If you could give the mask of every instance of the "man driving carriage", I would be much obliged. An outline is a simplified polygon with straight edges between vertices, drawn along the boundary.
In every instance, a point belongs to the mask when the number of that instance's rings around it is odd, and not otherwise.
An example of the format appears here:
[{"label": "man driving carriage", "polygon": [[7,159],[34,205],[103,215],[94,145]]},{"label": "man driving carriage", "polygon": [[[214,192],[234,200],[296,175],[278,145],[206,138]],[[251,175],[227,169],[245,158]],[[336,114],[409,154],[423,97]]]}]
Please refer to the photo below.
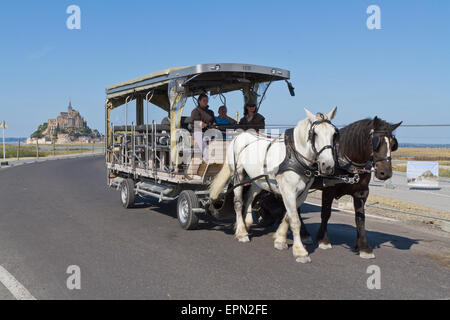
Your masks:
[{"label": "man driving carriage", "polygon": [[205,160],[208,158],[207,143],[203,138],[203,133],[210,127],[216,124],[215,116],[213,111],[209,109],[209,104],[208,106],[209,99],[206,94],[203,93],[198,96],[198,104],[196,108],[191,112],[191,118],[192,128],[194,131],[194,141],[200,150]]}]

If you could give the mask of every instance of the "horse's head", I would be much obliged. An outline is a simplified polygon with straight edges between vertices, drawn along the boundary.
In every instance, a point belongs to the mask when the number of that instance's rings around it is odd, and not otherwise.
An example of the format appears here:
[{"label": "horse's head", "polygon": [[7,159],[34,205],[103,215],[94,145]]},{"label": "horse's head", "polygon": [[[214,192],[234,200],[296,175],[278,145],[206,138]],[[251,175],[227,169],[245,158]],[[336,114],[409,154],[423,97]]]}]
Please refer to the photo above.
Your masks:
[{"label": "horse's head", "polygon": [[331,122],[335,115],[337,110],[337,106],[328,114],[318,113],[314,115],[309,110],[305,109],[308,119],[310,123],[308,137],[308,141],[310,144],[312,149],[314,160],[318,165],[320,173],[326,175],[331,175],[334,173],[335,163],[334,153],[333,151],[339,132],[335,126]]},{"label": "horse's head", "polygon": [[376,177],[381,180],[386,180],[392,177],[392,158],[391,153],[398,149],[398,142],[392,132],[399,127],[403,123],[391,124],[376,117],[372,120],[372,129],[369,136],[370,142],[370,147],[372,154],[372,160],[374,165]]}]

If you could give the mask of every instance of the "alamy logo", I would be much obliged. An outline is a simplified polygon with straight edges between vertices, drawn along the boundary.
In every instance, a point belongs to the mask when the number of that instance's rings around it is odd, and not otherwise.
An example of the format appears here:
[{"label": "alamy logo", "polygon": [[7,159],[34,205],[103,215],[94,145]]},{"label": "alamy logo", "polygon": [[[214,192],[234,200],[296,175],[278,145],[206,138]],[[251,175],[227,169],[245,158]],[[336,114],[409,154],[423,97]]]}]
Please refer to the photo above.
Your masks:
[{"label": "alamy logo", "polygon": [[366,273],[368,274],[372,274],[368,277],[367,282],[367,288],[370,290],[377,289],[377,290],[381,289],[381,270],[379,266],[375,265],[371,265],[367,268]]},{"label": "alamy logo", "polygon": [[71,15],[66,19],[66,25],[69,30],[80,30],[81,28],[81,10],[79,6],[75,5],[71,5],[67,8],[66,13]]},{"label": "alamy logo", "polygon": [[66,284],[68,289],[71,290],[80,290],[81,288],[81,271],[79,266],[75,265],[70,265],[67,269],[66,273],[70,275],[67,279]]},{"label": "alamy logo", "polygon": [[366,19],[366,23],[367,27],[370,30],[377,30],[381,29],[381,11],[379,6],[375,5],[371,5],[367,8],[366,13],[371,15]]}]

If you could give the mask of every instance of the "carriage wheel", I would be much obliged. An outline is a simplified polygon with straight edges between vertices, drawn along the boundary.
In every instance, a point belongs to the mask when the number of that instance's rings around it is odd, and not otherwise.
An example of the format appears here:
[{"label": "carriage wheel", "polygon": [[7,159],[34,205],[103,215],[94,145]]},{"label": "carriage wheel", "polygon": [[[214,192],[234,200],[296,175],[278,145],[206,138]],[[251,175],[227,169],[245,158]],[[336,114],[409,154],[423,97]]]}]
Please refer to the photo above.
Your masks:
[{"label": "carriage wheel", "polygon": [[129,178],[123,181],[121,185],[121,199],[122,205],[126,208],[131,208],[134,206],[135,200],[135,185],[133,180]]},{"label": "carriage wheel", "polygon": [[182,228],[186,230],[192,230],[197,228],[199,223],[199,217],[197,213],[195,213],[193,209],[199,208],[199,202],[197,197],[195,193],[191,190],[185,190],[181,192],[178,198],[177,207],[177,214],[179,222]]}]

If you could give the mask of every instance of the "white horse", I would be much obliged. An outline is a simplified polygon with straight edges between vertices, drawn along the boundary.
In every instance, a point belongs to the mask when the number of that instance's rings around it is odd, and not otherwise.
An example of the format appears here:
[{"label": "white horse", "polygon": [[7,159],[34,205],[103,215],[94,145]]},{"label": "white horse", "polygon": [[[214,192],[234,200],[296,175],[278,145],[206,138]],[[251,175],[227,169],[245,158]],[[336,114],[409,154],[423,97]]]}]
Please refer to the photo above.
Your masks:
[{"label": "white horse", "polygon": [[[229,181],[233,176],[233,184],[238,185],[234,190],[234,206],[236,214],[235,237],[241,242],[249,242],[248,230],[253,223],[252,210],[251,206],[255,196],[263,190],[269,191],[282,196],[287,212],[284,219],[286,223],[281,224],[275,235],[274,245],[278,250],[287,249],[286,238],[282,235],[289,225],[294,237],[293,254],[297,262],[307,263],[311,261],[301,241],[300,234],[300,219],[298,213],[298,209],[305,200],[309,189],[313,182],[316,171],[315,164],[321,174],[328,175],[333,173],[335,165],[332,149],[337,132],[336,127],[329,122],[334,118],[337,108],[335,108],[327,115],[319,113],[315,115],[306,109],[307,118],[300,121],[293,131],[293,145],[291,153],[296,153],[295,157],[301,159],[303,170],[287,170],[279,173],[279,168],[286,156],[287,148],[284,142],[285,134],[276,139],[272,139],[247,132],[242,133],[233,139],[227,149],[226,160],[223,167],[210,186],[210,197],[213,201],[218,198]],[[247,175],[249,179],[259,178],[252,182],[244,203],[243,194],[243,184]],[[245,225],[242,215],[242,211],[246,212]]]}]

